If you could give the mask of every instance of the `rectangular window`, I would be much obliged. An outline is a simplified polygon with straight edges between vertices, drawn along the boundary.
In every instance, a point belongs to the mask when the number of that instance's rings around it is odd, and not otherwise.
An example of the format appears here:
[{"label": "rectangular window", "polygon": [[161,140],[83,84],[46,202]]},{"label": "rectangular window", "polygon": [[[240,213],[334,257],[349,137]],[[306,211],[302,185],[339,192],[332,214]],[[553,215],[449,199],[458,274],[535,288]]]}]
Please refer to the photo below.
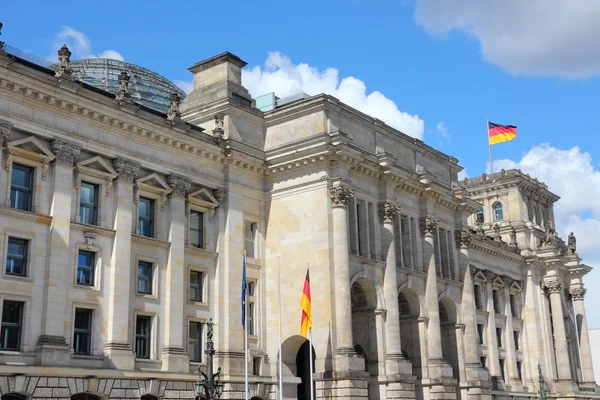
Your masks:
[{"label": "rectangular window", "polygon": [[477,324],[477,330],[479,342],[479,344],[483,345],[484,343],[484,325],[482,324]]},{"label": "rectangular window", "polygon": [[514,294],[511,294],[509,298],[510,300],[511,313],[513,317],[517,318],[518,317],[518,313],[516,297]]},{"label": "rectangular window", "polygon": [[28,244],[28,240],[13,238],[9,238],[8,243],[7,257],[6,270],[6,274],[21,276],[27,276],[27,266]]},{"label": "rectangular window", "polygon": [[77,285],[94,286],[95,264],[95,253],[87,251],[80,250],[78,254],[77,279]]},{"label": "rectangular window", "polygon": [[501,311],[500,296],[498,290],[492,290],[492,294],[494,311],[496,314],[500,314],[502,313]]},{"label": "rectangular window", "polygon": [[2,313],[2,319],[0,337],[0,349],[7,350],[13,350],[18,351],[20,348],[24,303],[22,302],[11,301],[5,300],[3,304]]},{"label": "rectangular window", "polygon": [[260,376],[261,362],[261,357],[253,357],[253,375],[258,376]]},{"label": "rectangular window", "polygon": [[247,310],[247,323],[248,335],[255,335],[255,322],[254,324],[255,316],[255,303],[249,301],[247,305],[248,309]]},{"label": "rectangular window", "polygon": [[486,357],[480,357],[480,362],[483,368],[487,367],[486,366]]},{"label": "rectangular window", "polygon": [[203,301],[203,277],[204,273],[199,271],[190,271],[190,296],[189,300],[192,301],[199,302]]},{"label": "rectangular window", "polygon": [[34,168],[19,164],[13,163],[12,172],[10,201],[11,199],[11,207],[17,209],[28,211],[31,211],[32,207],[32,196],[33,180]]},{"label": "rectangular window", "polygon": [[82,182],[80,188],[80,222],[86,224],[97,225],[98,218],[98,195],[99,189],[98,185],[91,184],[86,182]]},{"label": "rectangular window", "polygon": [[517,365],[517,369],[519,380],[523,381],[522,380],[522,363],[521,361],[517,361],[516,363]]},{"label": "rectangular window", "polygon": [[253,258],[255,257],[255,247],[256,227],[256,223],[245,221],[245,246],[244,248],[246,252],[246,256]]},{"label": "rectangular window", "polygon": [[253,281],[247,281],[247,292],[248,296],[255,296],[255,291],[256,283]]},{"label": "rectangular window", "polygon": [[204,213],[196,211],[190,211],[190,242],[193,247],[204,248]]},{"label": "rectangular window", "polygon": [[496,333],[497,343],[498,347],[503,347],[502,342],[502,329],[500,328],[496,328]]},{"label": "rectangular window", "polygon": [[154,201],[155,200],[143,197],[139,197],[139,208],[138,225],[139,235],[147,237],[154,237]]},{"label": "rectangular window", "polygon": [[482,309],[481,296],[481,290],[479,285],[474,285],[474,298],[476,309],[480,310]]},{"label": "rectangular window", "polygon": [[153,264],[148,262],[140,261],[138,263],[137,293],[142,294],[152,294],[153,269]]},{"label": "rectangular window", "polygon": [[515,350],[519,350],[519,331],[516,331],[516,329],[513,333],[515,348]]},{"label": "rectangular window", "polygon": [[151,328],[151,317],[147,316],[137,316],[136,321],[136,328],[135,349],[137,358],[150,359]]},{"label": "rectangular window", "polygon": [[91,354],[91,343],[92,321],[92,315],[93,311],[88,309],[83,309],[77,308],[75,312],[74,334],[73,345],[75,354],[87,355]]},{"label": "rectangular window", "polygon": [[190,361],[197,362],[202,362],[202,324],[199,322],[189,322],[189,352]]},{"label": "rectangular window", "polygon": [[410,233],[410,218],[407,216],[401,216],[401,231],[402,253],[404,263],[404,267],[411,268],[415,269],[415,263],[413,258],[411,237]]},{"label": "rectangular window", "polygon": [[500,369],[501,374],[503,381],[507,381],[505,379],[505,360],[503,359],[499,359]]}]

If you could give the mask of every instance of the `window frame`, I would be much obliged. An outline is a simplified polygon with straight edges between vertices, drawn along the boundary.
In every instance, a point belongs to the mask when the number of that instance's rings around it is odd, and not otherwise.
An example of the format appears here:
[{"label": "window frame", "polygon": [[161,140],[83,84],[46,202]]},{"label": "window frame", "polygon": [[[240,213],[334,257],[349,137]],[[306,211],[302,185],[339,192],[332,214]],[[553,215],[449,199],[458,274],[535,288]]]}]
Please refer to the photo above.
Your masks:
[{"label": "window frame", "polygon": [[485,325],[483,324],[478,323],[476,324],[478,339],[478,344],[480,345],[484,345],[486,344],[484,339],[485,337]]},{"label": "window frame", "polygon": [[257,280],[253,279],[247,279],[246,290],[246,302],[247,306],[246,313],[246,327],[248,331],[248,336],[257,336],[257,307],[256,309],[257,295],[256,291],[257,289]]},{"label": "window frame", "polygon": [[[86,179],[81,181],[79,185],[78,198],[79,196],[78,207],[79,207],[78,212],[79,217],[78,222],[85,224],[97,226],[100,225],[100,220],[99,216],[100,212],[100,194],[102,190],[101,185],[97,183],[93,183]],[[84,186],[90,186],[94,188],[94,196],[93,203],[83,203],[81,197],[83,192],[82,190]],[[82,207],[90,208],[89,204],[91,204],[91,213],[92,217],[91,222],[83,221]]]},{"label": "window frame", "polygon": [[[17,162],[13,162],[11,166],[10,173],[9,189],[10,193],[10,207],[18,210],[31,212],[34,211],[33,206],[34,205],[33,201],[34,189],[36,177],[36,167],[23,163],[19,161]],[[24,193],[25,191],[28,195],[27,202],[27,208],[18,208],[13,204],[13,187],[17,187],[13,184],[14,172],[16,167],[21,167],[25,168],[30,171],[29,182],[29,187],[24,187],[18,186],[14,191]]]},{"label": "window frame", "polygon": [[[205,283],[206,279],[207,271],[203,269],[189,268],[188,277],[188,301],[192,303],[206,303]],[[194,282],[192,280],[192,274],[199,274],[201,277],[200,283],[193,286],[197,286],[200,294],[200,298],[198,299],[192,298],[192,287]]]},{"label": "window frame", "polygon": [[262,362],[263,357],[256,357],[256,356],[252,358],[252,375],[257,376],[261,376]]},{"label": "window frame", "polygon": [[[148,360],[153,359],[152,342],[154,334],[154,316],[145,314],[137,314],[137,312],[135,316],[134,335],[134,347],[135,359]],[[147,330],[147,334],[145,335],[138,333],[138,324],[140,320],[147,321],[148,325]],[[146,339],[145,350],[145,355],[139,355],[138,350],[138,339]]]},{"label": "window frame", "polygon": [[474,291],[474,301],[475,309],[478,310],[482,310],[484,309],[483,305],[482,296],[482,288],[480,284],[475,284],[473,285]]},{"label": "window frame", "polygon": [[[502,221],[504,220],[503,215],[503,205],[501,201],[496,201],[492,204],[492,208],[493,220],[496,221]],[[498,210],[500,214],[500,218],[498,218]]]},{"label": "window frame", "polygon": [[[29,277],[29,270],[28,266],[30,251],[31,243],[31,239],[24,238],[17,236],[8,235],[6,246],[6,253],[4,271],[4,275],[15,277],[25,278]],[[9,260],[10,253],[9,252],[10,244],[11,240],[19,241],[24,242],[24,254],[22,258],[23,268],[23,274],[8,272]]]},{"label": "window frame", "polygon": [[[85,249],[79,248],[77,253],[76,264],[75,283],[76,287],[95,288],[98,280],[96,276],[98,268],[97,269],[98,257],[98,253],[92,249]],[[80,283],[79,280],[79,268],[80,270],[79,256],[81,252],[88,253],[92,255],[92,260],[90,268],[90,278],[91,282],[90,284]]]},{"label": "window frame", "polygon": [[[73,354],[78,355],[93,355],[92,343],[93,327],[94,314],[95,310],[93,309],[82,307],[75,307],[73,323],[73,341],[72,346],[73,350]],[[78,311],[84,311],[89,313],[89,319],[88,324],[87,331],[81,328],[77,328],[76,324],[77,320],[77,315]],[[78,333],[81,334],[87,334],[87,344],[88,352],[78,352],[76,346]]]},{"label": "window frame", "polygon": [[518,330],[513,330],[513,338],[515,349],[516,351],[520,351],[520,331]]},{"label": "window frame", "polygon": [[[189,236],[188,245],[195,248],[200,249],[206,249],[206,225],[205,221],[206,215],[206,211],[201,210],[197,207],[192,207],[189,212],[188,223],[188,234]],[[192,218],[193,214],[199,214],[200,216],[198,219],[199,225],[199,229],[193,229],[192,222]],[[196,231],[200,232],[198,234],[200,242],[196,244],[193,241],[193,237],[192,232]]]},{"label": "window frame", "polygon": [[[25,318],[24,318],[26,303],[25,301],[8,299],[2,299],[2,314],[0,318],[0,351],[14,351],[18,352],[21,351],[23,336],[24,324]],[[19,317],[20,321],[17,323],[4,321],[5,313],[4,307],[5,307],[7,303],[13,303],[20,304],[20,310]],[[11,329],[18,328],[18,342],[16,348],[10,347],[4,347],[4,343],[6,339],[5,329]],[[13,324],[12,326],[5,326],[5,324]]]},{"label": "window frame", "polygon": [[[137,226],[136,231],[139,236],[150,238],[156,238],[156,217],[157,213],[156,211],[157,205],[156,199],[146,196],[140,196],[138,202],[137,222]],[[151,214],[150,217],[142,217],[140,213],[140,204],[146,200],[147,200],[151,203],[149,209]],[[141,224],[141,220],[146,220],[150,221],[150,235],[146,235],[142,233]]]},{"label": "window frame", "polygon": [[[97,156],[78,162],[75,169],[76,174],[75,183],[76,194],[75,221],[82,223],[80,212],[80,193],[81,183],[84,182],[98,186],[98,209],[97,211],[96,226],[112,228],[104,225],[109,219],[105,205],[105,199],[111,192],[113,185],[113,180],[118,177],[118,173],[114,169],[110,163],[104,160],[102,156]],[[95,165],[100,166],[100,168],[93,168],[89,166]]]},{"label": "window frame", "polygon": [[492,302],[494,314],[501,315],[503,314],[502,309],[503,301],[501,291],[501,289],[493,287],[492,288]]},{"label": "window frame", "polygon": [[500,348],[504,348],[503,341],[503,331],[501,327],[496,327],[496,332],[497,347]]},{"label": "window frame", "polygon": [[[190,362],[197,363],[203,363],[204,352],[203,348],[204,342],[204,329],[205,321],[195,320],[188,320],[188,350],[189,358]],[[192,355],[191,346],[192,338],[190,334],[191,329],[193,324],[197,324],[196,331],[195,341],[199,352],[199,357],[193,357]],[[197,332],[199,328],[199,333]]]},{"label": "window frame", "polygon": [[[257,242],[258,224],[255,220],[246,219],[244,222],[244,249],[247,258],[256,258],[257,248]],[[253,235],[251,239],[246,236],[249,231]],[[250,231],[247,230],[248,226],[250,226]],[[248,250],[251,249],[251,251]]]},{"label": "window frame", "polygon": [[[155,290],[155,280],[156,262],[145,259],[138,259],[136,265],[136,296],[149,296],[156,297]],[[148,278],[148,284],[149,292],[139,292],[140,272],[140,267],[139,269],[141,263],[145,264],[146,267],[149,267],[150,271]]]}]

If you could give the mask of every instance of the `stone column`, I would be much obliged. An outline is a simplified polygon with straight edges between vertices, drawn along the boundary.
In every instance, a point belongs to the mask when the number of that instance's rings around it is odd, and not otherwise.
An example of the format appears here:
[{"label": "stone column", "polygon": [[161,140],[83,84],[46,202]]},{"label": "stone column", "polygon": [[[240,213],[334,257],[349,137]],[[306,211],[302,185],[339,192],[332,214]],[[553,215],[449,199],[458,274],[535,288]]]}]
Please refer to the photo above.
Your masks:
[{"label": "stone column", "polygon": [[579,338],[579,353],[582,361],[583,373],[583,382],[594,382],[594,376],[591,350],[587,325],[587,321],[584,303],[584,298],[586,293],[586,289],[582,287],[575,287],[570,289],[570,293],[572,297],[578,330]]},{"label": "stone column", "polygon": [[140,164],[126,159],[118,158],[113,161],[113,166],[119,175],[115,186],[115,219],[114,225],[115,235],[113,245],[110,270],[107,271],[109,278],[108,296],[109,302],[107,328],[107,342],[104,349],[109,367],[119,369],[133,369],[135,360],[128,334],[130,330],[130,300],[131,284],[135,286],[131,254],[131,239],[134,216],[133,199],[133,181],[140,169]]},{"label": "stone column", "polygon": [[5,167],[5,161],[6,155],[4,150],[4,146],[12,130],[13,125],[9,122],[4,120],[0,120],[0,186],[0,192],[2,195],[0,198],[0,205],[7,206],[6,198],[5,194],[9,191],[7,186],[11,184],[8,180],[9,174]]},{"label": "stone column", "polygon": [[564,286],[562,281],[558,279],[544,282],[544,286],[549,294],[552,316],[552,325],[554,333],[554,345],[557,369],[558,380],[572,380],[567,342],[562,304],[561,294]]},{"label": "stone column", "polygon": [[486,278],[487,304],[488,317],[487,332],[487,336],[488,360],[489,370],[492,380],[492,389],[502,390],[502,374],[500,370],[498,346],[496,335],[495,313],[493,301],[492,284],[496,276],[492,271],[484,271]]},{"label": "stone column", "polygon": [[385,258],[386,264],[383,286],[384,297],[386,303],[387,313],[385,322],[386,334],[386,371],[387,375],[404,374],[412,375],[412,367],[409,361],[405,359],[402,354],[398,300],[396,263],[397,259],[396,250],[394,222],[399,212],[399,208],[388,202],[385,202],[379,205],[379,214],[383,222],[382,227],[382,238],[383,254]]},{"label": "stone column", "polygon": [[355,354],[353,343],[350,283],[349,260],[349,243],[347,222],[348,202],[353,196],[353,191],[346,186],[337,186],[330,189],[333,219],[333,243],[335,290],[335,309],[336,345],[336,367],[338,371],[348,371],[355,368],[351,365],[351,360]]},{"label": "stone column", "polygon": [[69,365],[70,361],[69,345],[65,336],[65,325],[70,324],[72,314],[67,297],[67,287],[72,281],[66,277],[73,277],[73,269],[70,263],[70,234],[71,208],[73,181],[73,164],[80,154],[80,146],[70,142],[59,139],[51,140],[51,149],[56,156],[54,164],[54,181],[50,212],[52,219],[49,234],[49,248],[47,260],[47,269],[42,330],[37,346],[37,361],[40,365],[49,366],[56,366]]},{"label": "stone column", "polygon": [[434,236],[437,232],[438,222],[429,217],[421,218],[421,227],[424,237],[424,260],[427,264],[426,299],[426,303],[428,314],[428,345],[429,361],[436,360],[443,360],[441,341],[441,333],[437,284],[436,261],[435,253]]},{"label": "stone column", "polygon": [[504,336],[506,356],[507,374],[507,382],[511,391],[518,391],[522,390],[522,383],[519,378],[516,361],[516,350],[514,338],[513,319],[510,301],[510,287],[514,281],[508,277],[504,277],[505,286],[504,287],[504,291],[506,323],[506,331]]},{"label": "stone column", "polygon": [[166,280],[164,345],[162,353],[162,370],[172,372],[189,372],[189,359],[184,346],[184,332],[186,322],[184,316],[184,309],[186,293],[185,282],[185,268],[184,264],[185,252],[185,233],[186,227],[185,196],[191,185],[191,179],[175,175],[169,175],[166,180],[172,189],[170,201],[170,220],[169,237],[170,247],[167,261]]}]

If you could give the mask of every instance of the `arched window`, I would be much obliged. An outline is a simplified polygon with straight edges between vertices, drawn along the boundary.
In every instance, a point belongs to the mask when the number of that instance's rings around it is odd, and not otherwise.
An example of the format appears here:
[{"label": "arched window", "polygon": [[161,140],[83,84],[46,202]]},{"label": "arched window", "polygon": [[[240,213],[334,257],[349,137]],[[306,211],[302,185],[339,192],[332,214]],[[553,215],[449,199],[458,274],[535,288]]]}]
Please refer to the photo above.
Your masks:
[{"label": "arched window", "polygon": [[21,394],[15,393],[9,393],[1,396],[1,400],[26,400],[27,398],[27,397]]},{"label": "arched window", "polygon": [[482,206],[476,214],[476,224],[483,223],[484,221],[484,209]]},{"label": "arched window", "polygon": [[494,215],[494,219],[495,221],[499,221],[503,220],[503,211],[502,204],[501,202],[497,202],[492,205]]}]

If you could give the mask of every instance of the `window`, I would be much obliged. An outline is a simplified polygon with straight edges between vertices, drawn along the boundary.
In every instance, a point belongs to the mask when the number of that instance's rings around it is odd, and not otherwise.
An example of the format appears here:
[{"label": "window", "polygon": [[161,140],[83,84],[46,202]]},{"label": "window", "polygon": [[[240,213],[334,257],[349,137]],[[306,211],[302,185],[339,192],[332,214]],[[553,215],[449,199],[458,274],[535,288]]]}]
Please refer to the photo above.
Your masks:
[{"label": "window", "polygon": [[479,342],[479,344],[483,345],[484,343],[484,325],[482,324],[477,324],[477,330]]},{"label": "window", "polygon": [[147,237],[154,237],[154,200],[140,196],[139,201],[139,208],[138,227],[139,235]]},{"label": "window", "polygon": [[515,347],[515,350],[519,350],[519,331],[515,331],[517,330],[513,331],[513,335]]},{"label": "window", "polygon": [[204,248],[204,213],[196,211],[190,211],[190,241],[192,246],[199,248]]},{"label": "window", "polygon": [[151,325],[151,317],[147,316],[137,316],[136,321],[136,328],[135,349],[137,358],[148,359],[150,358]]},{"label": "window", "polygon": [[253,357],[253,375],[258,376],[260,376],[261,361],[261,357]]},{"label": "window", "polygon": [[476,224],[482,224],[484,221],[484,209],[482,206],[476,214]]},{"label": "window", "polygon": [[8,243],[7,257],[6,270],[6,274],[22,276],[27,276],[27,262],[28,244],[28,240],[13,238],[9,238]]},{"label": "window", "polygon": [[485,368],[486,366],[486,357],[480,357],[480,362],[482,367]]},{"label": "window", "polygon": [[137,293],[142,294],[152,294],[153,269],[153,264],[149,262],[139,261],[138,264],[137,292]]},{"label": "window", "polygon": [[77,285],[92,286],[94,285],[95,265],[95,253],[87,251],[80,250],[78,254],[77,279]]},{"label": "window", "polygon": [[189,300],[197,302],[203,302],[203,277],[204,273],[199,271],[190,271],[190,287]]},{"label": "window", "polygon": [[197,362],[202,362],[202,324],[199,322],[190,322],[189,325],[189,340],[188,338],[189,347],[188,351],[189,353],[190,361]]},{"label": "window", "polygon": [[497,202],[493,204],[492,209],[493,207],[494,219],[496,221],[502,221],[503,219],[503,213],[502,204],[501,202]]},{"label": "window", "polygon": [[248,281],[247,284],[247,300],[246,298],[247,304],[247,327],[249,335],[256,335],[255,326],[255,292],[256,282]]},{"label": "window", "polygon": [[509,297],[510,305],[511,309],[511,313],[513,317],[517,318],[518,316],[517,300],[515,295],[513,294],[512,293]]},{"label": "window", "polygon": [[14,350],[18,351],[20,348],[24,303],[22,302],[11,301],[5,300],[3,304],[2,313],[2,319],[0,337],[0,349],[7,350]]},{"label": "window", "polygon": [[493,303],[494,311],[497,314],[501,314],[500,294],[499,294],[498,290],[493,289],[492,292]]},{"label": "window", "polygon": [[18,164],[13,164],[12,170],[11,189],[10,199],[12,208],[28,211],[31,211],[32,205],[32,196],[33,178],[34,168]]},{"label": "window", "polygon": [[505,360],[503,359],[499,359],[500,369],[501,375],[504,382],[505,380]]},{"label": "window", "polygon": [[474,297],[475,305],[476,309],[480,310],[482,309],[481,298],[481,289],[479,285],[474,285]]},{"label": "window", "polygon": [[502,344],[502,329],[500,328],[496,328],[496,335],[497,343],[498,347],[503,347]]},{"label": "window", "polygon": [[517,365],[517,369],[519,380],[523,381],[522,380],[522,363],[521,361],[517,361],[516,363]]},{"label": "window", "polygon": [[256,227],[256,223],[250,222],[245,222],[245,246],[246,256],[253,258],[255,257],[255,245]]},{"label": "window", "polygon": [[98,185],[91,184],[86,182],[82,182],[80,188],[80,222],[83,223],[93,225],[97,225],[98,221],[98,195],[99,189]]},{"label": "window", "polygon": [[93,311],[88,309],[83,309],[77,308],[75,312],[74,334],[73,345],[75,354],[87,355],[91,354],[91,343],[92,321],[92,315]]}]

